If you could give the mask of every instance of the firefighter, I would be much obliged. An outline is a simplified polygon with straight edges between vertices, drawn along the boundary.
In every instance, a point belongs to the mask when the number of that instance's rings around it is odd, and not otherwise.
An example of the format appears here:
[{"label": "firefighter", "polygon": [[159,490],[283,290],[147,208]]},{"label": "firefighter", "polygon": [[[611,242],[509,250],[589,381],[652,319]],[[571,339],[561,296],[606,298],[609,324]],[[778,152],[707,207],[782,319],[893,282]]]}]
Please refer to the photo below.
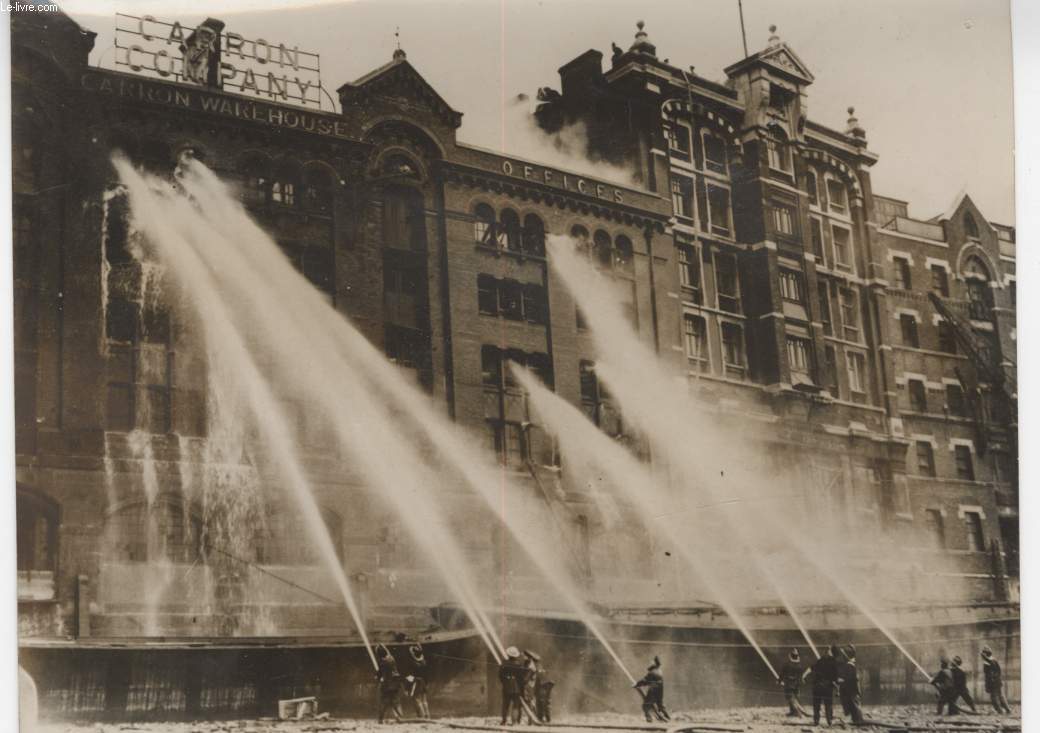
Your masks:
[{"label": "firefighter", "polygon": [[814,725],[819,725],[821,705],[824,709],[828,727],[833,723],[833,696],[838,677],[838,663],[837,659],[838,649],[835,644],[825,649],[823,654],[813,665],[811,669],[813,680],[813,711]]},{"label": "firefighter", "polygon": [[798,697],[801,684],[804,677],[808,674],[808,670],[802,666],[798,649],[792,649],[787,660],[781,669],[778,680],[784,691],[785,699],[789,707],[788,717],[799,717],[807,715],[806,711],[801,707]]},{"label": "firefighter", "polygon": [[424,719],[430,719],[427,695],[428,677],[428,666],[421,645],[416,644],[409,647],[409,654],[411,658],[412,666],[411,674],[406,679],[407,690],[414,703],[417,716]]},{"label": "firefighter", "polygon": [[663,699],[664,695],[664,684],[661,661],[655,656],[652,663],[647,669],[646,675],[633,686],[643,694],[643,703],[642,708],[647,722],[652,722],[654,716],[661,721],[669,721],[670,717],[664,705]]},{"label": "firefighter", "polygon": [[380,643],[376,650],[378,665],[378,669],[376,673],[379,685],[379,709],[378,722],[383,723],[388,713],[392,715],[395,722],[400,722],[402,715],[399,703],[401,680],[396,661],[388,648]]},{"label": "firefighter", "polygon": [[986,645],[981,652],[983,663],[985,686],[986,691],[990,696],[992,707],[1000,714],[1010,714],[1011,710],[1004,695],[1001,667],[994,657],[990,648]]},{"label": "firefighter", "polygon": [[854,725],[863,724],[864,719],[861,707],[861,693],[856,662],[856,648],[850,643],[843,651],[844,662],[839,666],[838,674],[839,696],[845,716],[850,717]]},{"label": "firefighter", "polygon": [[551,723],[551,698],[553,689],[555,684],[551,679],[546,669],[539,662],[538,667],[538,674],[535,691],[536,713],[539,721],[543,723]]},{"label": "firefighter", "polygon": [[958,656],[954,656],[952,660],[950,671],[953,683],[953,691],[952,696],[955,703],[961,698],[965,701],[973,713],[977,713],[977,709],[974,702],[967,685],[967,674],[962,668],[962,659]]},{"label": "firefighter", "polygon": [[952,673],[949,668],[949,662],[944,657],[940,661],[940,671],[932,678],[931,683],[938,690],[937,715],[942,715],[945,707],[948,715],[956,715],[961,712],[956,704],[956,695]]},{"label": "firefighter", "polygon": [[499,669],[499,678],[502,690],[502,704],[501,725],[512,723],[516,724],[520,722],[522,706],[522,695],[526,680],[527,670],[525,665],[521,658],[521,653],[516,647],[512,646],[506,649],[506,657]]}]

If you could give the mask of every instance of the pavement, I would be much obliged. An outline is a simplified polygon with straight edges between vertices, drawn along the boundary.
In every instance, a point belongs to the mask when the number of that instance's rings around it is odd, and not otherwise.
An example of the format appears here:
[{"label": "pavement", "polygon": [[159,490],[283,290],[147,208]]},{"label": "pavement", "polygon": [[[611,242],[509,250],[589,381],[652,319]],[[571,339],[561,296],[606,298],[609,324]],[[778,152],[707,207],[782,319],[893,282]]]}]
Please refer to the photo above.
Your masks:
[{"label": "pavement", "polygon": [[[400,723],[379,725],[375,720],[351,719],[327,719],[292,721],[264,719],[200,722],[72,724],[68,723],[38,724],[31,733],[224,733],[431,733],[462,733],[468,730],[519,733],[617,733],[623,731],[642,733],[789,733],[827,729],[824,724],[814,729],[811,718],[789,718],[781,708],[752,708],[718,709],[674,713],[671,723],[647,724],[640,715],[603,714],[563,715],[549,726],[499,726],[497,717],[448,718],[431,721],[406,720]],[[878,706],[865,709],[870,718],[865,726],[850,726],[836,720],[833,727],[880,731],[903,731],[945,733],[1015,733],[1022,728],[1017,707],[1009,717],[986,714],[936,717],[932,706]]]}]

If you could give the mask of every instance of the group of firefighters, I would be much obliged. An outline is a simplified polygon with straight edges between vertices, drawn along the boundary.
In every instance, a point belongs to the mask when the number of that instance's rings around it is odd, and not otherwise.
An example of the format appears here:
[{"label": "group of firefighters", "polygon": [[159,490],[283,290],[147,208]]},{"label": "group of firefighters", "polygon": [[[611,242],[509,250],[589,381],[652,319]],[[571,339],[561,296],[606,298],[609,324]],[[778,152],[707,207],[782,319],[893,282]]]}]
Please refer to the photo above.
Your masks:
[{"label": "group of firefighters", "polygon": [[[805,678],[812,677],[813,724],[819,726],[822,708],[828,726],[833,723],[833,697],[837,692],[844,714],[854,724],[864,724],[855,645],[825,647],[817,660],[810,665],[803,665],[798,649],[792,650],[776,679],[783,689],[790,717],[808,716],[799,701],[799,693]],[[551,723],[551,698],[554,685],[537,652],[508,647],[498,672],[502,695],[501,725],[519,724],[525,715],[530,724]],[[427,697],[428,667],[421,645],[415,644],[408,647],[410,666],[409,675],[402,676],[394,656],[384,644],[377,647],[379,694],[379,723],[389,719],[401,721],[400,697],[402,692],[413,701],[418,719],[428,719],[430,715]],[[938,714],[956,715],[964,712],[957,704],[962,699],[974,714],[977,710],[967,685],[967,674],[958,655],[949,660],[942,658],[940,671],[930,680],[938,693]],[[664,704],[664,680],[661,660],[655,655],[644,677],[633,685],[643,697],[642,710],[647,722],[671,720]],[[1004,695],[1001,668],[988,645],[981,650],[985,687],[994,710],[999,714],[1010,714],[1011,710]]]},{"label": "group of firefighters", "polygon": [[[800,704],[798,697],[803,680],[811,674],[814,725],[819,725],[822,706],[828,726],[833,723],[833,697],[836,689],[845,715],[855,724],[864,723],[861,701],[861,692],[854,644],[839,648],[836,644],[826,648],[811,666],[803,667],[798,650],[792,650],[777,679],[784,691],[790,718],[808,715]],[[942,657],[940,671],[930,680],[938,693],[937,714],[957,715],[963,712],[956,703],[963,698],[973,713],[978,712],[967,685],[967,673],[962,667],[962,659],[956,655],[951,662]],[[986,692],[990,695],[992,707],[999,714],[1011,714],[1003,690],[1002,670],[987,645],[981,652]]]}]

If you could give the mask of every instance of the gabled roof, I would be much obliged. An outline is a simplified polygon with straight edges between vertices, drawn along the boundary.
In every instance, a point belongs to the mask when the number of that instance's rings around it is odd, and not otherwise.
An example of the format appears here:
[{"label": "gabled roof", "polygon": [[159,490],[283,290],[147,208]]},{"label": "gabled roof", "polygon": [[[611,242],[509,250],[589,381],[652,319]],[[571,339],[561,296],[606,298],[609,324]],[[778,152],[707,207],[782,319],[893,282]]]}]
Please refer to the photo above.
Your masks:
[{"label": "gabled roof", "polygon": [[961,206],[964,199],[968,198],[970,201],[970,197],[967,193],[966,188],[961,188],[952,201],[950,206],[941,214],[932,217],[929,221],[937,223],[943,221],[948,221],[954,218],[957,211]]},{"label": "gabled roof", "polygon": [[748,67],[761,64],[771,67],[775,72],[792,77],[804,84],[811,84],[815,78],[806,65],[790,47],[784,42],[780,42],[761,51],[755,53],[725,68],[725,72],[729,77]]},{"label": "gabled roof", "polygon": [[462,113],[454,110],[407,60],[404,52],[398,49],[391,61],[365,74],[354,81],[343,84],[337,90],[342,104],[347,100],[370,95],[382,95],[392,91],[404,94],[426,104],[455,128],[461,124]]}]

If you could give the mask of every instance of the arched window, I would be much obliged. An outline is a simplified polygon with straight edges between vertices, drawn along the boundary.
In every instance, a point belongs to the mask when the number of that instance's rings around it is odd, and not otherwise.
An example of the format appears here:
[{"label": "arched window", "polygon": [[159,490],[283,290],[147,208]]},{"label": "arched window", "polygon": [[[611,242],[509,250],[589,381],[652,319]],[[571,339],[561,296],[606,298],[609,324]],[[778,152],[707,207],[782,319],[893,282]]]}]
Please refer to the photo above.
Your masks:
[{"label": "arched window", "polygon": [[978,239],[980,235],[977,223],[974,217],[970,211],[965,211],[963,218],[964,228],[966,236],[974,239]]},{"label": "arched window", "polygon": [[541,219],[537,215],[529,214],[524,218],[523,231],[523,250],[525,254],[541,257],[545,256],[545,234],[544,225]]},{"label": "arched window", "polygon": [[474,214],[475,218],[474,225],[474,239],[479,244],[489,246],[495,246],[497,241],[496,236],[496,218],[495,213],[491,206],[485,203],[480,203],[475,207]]},{"label": "arched window", "polygon": [[302,204],[305,210],[315,213],[322,214],[332,213],[333,182],[331,173],[326,168],[312,167],[306,171],[304,179],[304,187],[302,193]]},{"label": "arched window", "polygon": [[608,269],[612,267],[613,261],[612,243],[609,234],[602,230],[597,230],[594,235],[593,240],[593,248],[595,263],[599,266]]},{"label": "arched window", "polygon": [[511,209],[506,209],[502,211],[500,219],[501,225],[501,230],[499,233],[499,242],[500,246],[510,251],[519,252],[522,250],[522,234],[520,220],[518,214]]},{"label": "arched window", "polygon": [[990,310],[992,303],[992,294],[990,286],[990,275],[988,267],[976,255],[967,259],[964,268],[964,274],[969,304],[969,314],[972,319],[979,320],[987,320],[990,316]]},{"label": "arched window", "polygon": [[382,171],[383,175],[405,178],[410,178],[416,180],[420,180],[420,168],[409,156],[399,153],[387,156],[382,165]]},{"label": "arched window", "polygon": [[176,563],[193,563],[202,555],[202,523],[200,518],[187,511],[178,498],[159,496],[151,505],[142,501],[123,506],[108,518],[107,528],[109,535],[111,553],[116,559],[128,562],[147,562],[161,559]]},{"label": "arched window", "polygon": [[571,230],[570,235],[574,241],[576,250],[579,255],[587,258],[590,254],[590,241],[588,229],[580,225],[574,225]]},{"label": "arched window", "polygon": [[297,191],[299,184],[299,172],[293,164],[286,163],[277,167],[270,189],[270,199],[272,203],[278,204],[288,207],[297,206]]},{"label": "arched window", "polygon": [[633,269],[633,246],[631,241],[626,235],[620,235],[615,239],[614,258],[614,265],[617,270],[626,273],[632,273]]}]

